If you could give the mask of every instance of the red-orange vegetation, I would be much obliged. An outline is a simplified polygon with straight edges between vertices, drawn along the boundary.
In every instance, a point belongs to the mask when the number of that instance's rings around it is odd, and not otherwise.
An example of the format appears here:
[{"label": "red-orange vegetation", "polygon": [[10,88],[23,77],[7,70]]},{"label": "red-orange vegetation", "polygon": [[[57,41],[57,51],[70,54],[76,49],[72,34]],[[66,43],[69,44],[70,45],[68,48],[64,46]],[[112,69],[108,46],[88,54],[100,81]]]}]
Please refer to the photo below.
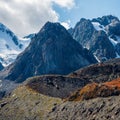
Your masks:
[{"label": "red-orange vegetation", "polygon": [[109,82],[107,82],[98,84],[96,83],[92,83],[87,85],[81,89],[80,89],[75,92],[68,98],[65,100],[72,101],[79,101],[86,100],[99,97],[106,97],[110,96],[119,95],[120,93],[120,78]]},{"label": "red-orange vegetation", "polygon": [[120,90],[120,78],[113,80],[109,82],[105,82],[104,84],[111,87],[118,87]]}]

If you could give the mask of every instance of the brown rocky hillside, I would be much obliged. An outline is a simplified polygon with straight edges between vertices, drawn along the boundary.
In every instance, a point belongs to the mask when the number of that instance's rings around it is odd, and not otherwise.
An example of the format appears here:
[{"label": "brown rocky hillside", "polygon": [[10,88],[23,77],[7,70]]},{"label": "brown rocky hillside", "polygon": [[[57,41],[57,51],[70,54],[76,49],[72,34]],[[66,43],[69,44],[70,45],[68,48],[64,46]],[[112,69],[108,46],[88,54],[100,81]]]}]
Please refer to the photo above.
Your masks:
[{"label": "brown rocky hillside", "polygon": [[120,118],[120,95],[119,97],[120,91],[120,78],[117,79],[113,80],[112,81],[99,84],[97,83],[93,83],[89,84],[73,93],[69,98],[65,99],[64,103],[62,103],[56,107],[54,107],[54,111],[49,112],[46,117],[46,119],[51,120],[61,120],[62,117],[62,120],[119,120]]},{"label": "brown rocky hillside", "polygon": [[87,84],[88,82],[89,81],[85,81],[78,78],[72,78],[63,76],[55,75],[51,75],[47,76],[39,76],[31,78],[30,78],[23,83],[24,84],[20,86],[16,89],[8,96],[7,97],[0,100],[0,120],[39,120],[43,120],[45,115],[53,109],[54,109],[54,107],[63,102],[62,99],[68,97],[72,92],[81,87],[81,88]]},{"label": "brown rocky hillside", "polygon": [[59,98],[56,98],[44,95],[37,92],[25,86],[21,86],[12,92],[12,93],[9,97],[5,98],[0,101],[0,120],[43,120],[44,116],[45,115],[54,107],[58,104],[59,104],[63,101]]},{"label": "brown rocky hillside", "polygon": [[74,72],[68,75],[69,76],[74,77],[78,77],[82,79],[89,80],[89,81],[98,83],[103,82],[109,81],[120,77],[120,59],[112,59],[114,60],[110,60],[106,62],[96,64],[88,66],[89,67],[85,67]]},{"label": "brown rocky hillside", "polygon": [[58,75],[46,75],[44,76],[39,76],[30,78],[25,82],[25,86],[33,90],[38,92],[39,93],[49,96],[53,97],[64,98],[68,97],[71,93],[75,91],[79,88],[81,88],[90,82],[90,81],[83,80],[79,78],[75,78],[62,76]]},{"label": "brown rocky hillside", "polygon": [[87,101],[85,100],[81,102],[74,102],[68,101],[70,102],[65,102],[61,104],[56,107],[54,107],[54,111],[53,109],[46,117],[45,120],[120,120],[120,96],[110,96],[112,97],[102,98],[103,97],[87,100]]}]

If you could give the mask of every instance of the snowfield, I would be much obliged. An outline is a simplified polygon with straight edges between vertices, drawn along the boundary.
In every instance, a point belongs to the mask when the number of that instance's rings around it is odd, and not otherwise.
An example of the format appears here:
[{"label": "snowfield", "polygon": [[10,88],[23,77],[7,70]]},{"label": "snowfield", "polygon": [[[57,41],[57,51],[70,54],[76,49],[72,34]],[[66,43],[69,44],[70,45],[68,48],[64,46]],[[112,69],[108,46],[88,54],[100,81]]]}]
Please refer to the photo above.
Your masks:
[{"label": "snowfield", "polygon": [[0,23],[0,61],[4,67],[5,67],[12,63],[12,61],[13,63],[19,53],[21,53],[29,44],[31,39],[29,38],[19,38],[8,28],[4,25]]}]

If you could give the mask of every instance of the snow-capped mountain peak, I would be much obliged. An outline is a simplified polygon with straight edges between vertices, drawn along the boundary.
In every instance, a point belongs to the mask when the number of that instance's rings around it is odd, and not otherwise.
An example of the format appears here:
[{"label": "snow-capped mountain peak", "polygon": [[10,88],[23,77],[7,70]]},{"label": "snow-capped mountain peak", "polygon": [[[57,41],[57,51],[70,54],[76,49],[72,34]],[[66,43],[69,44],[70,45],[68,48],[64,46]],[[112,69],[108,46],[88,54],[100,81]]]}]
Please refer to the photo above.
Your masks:
[{"label": "snow-capped mountain peak", "polygon": [[22,52],[29,43],[31,41],[28,39],[24,39],[26,40],[18,38],[11,30],[4,25],[5,24],[0,23],[0,61],[4,67],[5,66],[6,66],[12,63],[16,58],[19,53]]},{"label": "snow-capped mountain peak", "polygon": [[110,15],[109,15],[101,17],[92,19],[93,20],[85,19],[81,18],[81,19],[76,25],[69,33],[72,35],[74,39],[80,43],[83,47],[88,49],[89,51],[93,53],[98,62],[103,61],[105,61],[109,59],[116,58],[120,58],[120,21],[117,17]]}]

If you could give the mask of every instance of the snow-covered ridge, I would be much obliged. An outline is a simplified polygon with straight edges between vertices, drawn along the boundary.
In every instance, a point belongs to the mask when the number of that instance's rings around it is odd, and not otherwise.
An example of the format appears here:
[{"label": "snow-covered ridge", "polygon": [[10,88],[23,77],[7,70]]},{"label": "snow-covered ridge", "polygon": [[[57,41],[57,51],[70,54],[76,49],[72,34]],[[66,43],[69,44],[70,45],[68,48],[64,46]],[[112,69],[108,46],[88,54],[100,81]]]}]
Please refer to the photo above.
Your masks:
[{"label": "snow-covered ridge", "polygon": [[98,22],[92,22],[92,23],[94,27],[97,31],[104,30],[102,31],[106,32],[105,27]]},{"label": "snow-covered ridge", "polygon": [[14,62],[14,61],[19,53],[21,53],[28,45],[30,41],[30,38],[19,38],[8,28],[4,25],[0,23],[0,62],[1,62],[3,66],[7,66],[13,62]]},{"label": "snow-covered ridge", "polygon": [[115,47],[119,42],[110,37],[109,38],[109,39],[113,45]]}]

